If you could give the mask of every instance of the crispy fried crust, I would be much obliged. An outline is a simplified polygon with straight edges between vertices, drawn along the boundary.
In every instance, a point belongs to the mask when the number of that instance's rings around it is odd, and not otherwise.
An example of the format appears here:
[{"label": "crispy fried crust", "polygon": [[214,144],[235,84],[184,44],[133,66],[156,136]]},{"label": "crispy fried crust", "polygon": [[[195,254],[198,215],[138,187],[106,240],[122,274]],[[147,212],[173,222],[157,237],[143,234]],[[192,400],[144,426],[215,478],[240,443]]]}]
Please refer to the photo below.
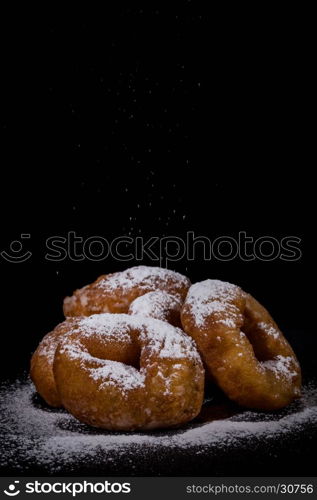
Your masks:
[{"label": "crispy fried crust", "polygon": [[216,280],[207,280],[191,286],[182,310],[181,317],[183,328],[196,342],[198,349],[209,372],[229,398],[246,407],[268,410],[272,410],[284,407],[300,395],[301,373],[299,364],[293,351],[267,310],[250,295],[245,293],[237,286]]},{"label": "crispy fried crust", "polygon": [[162,268],[145,266],[136,266],[121,272],[100,276],[95,282],[75,291],[71,297],[66,297],[64,301],[64,313],[66,317],[75,316],[88,316],[92,314],[107,312],[116,313],[127,313],[130,305],[132,301],[146,293],[158,290],[162,290],[170,294],[175,295],[184,300],[191,282],[188,278],[176,272]]},{"label": "crispy fried crust", "polygon": [[63,335],[64,335],[78,322],[77,318],[69,318],[69,319],[60,324],[52,331],[45,335],[33,355],[31,359],[30,376],[38,392],[49,405],[55,407],[60,407],[62,404],[59,396],[57,392],[53,371],[53,362],[58,343]]}]

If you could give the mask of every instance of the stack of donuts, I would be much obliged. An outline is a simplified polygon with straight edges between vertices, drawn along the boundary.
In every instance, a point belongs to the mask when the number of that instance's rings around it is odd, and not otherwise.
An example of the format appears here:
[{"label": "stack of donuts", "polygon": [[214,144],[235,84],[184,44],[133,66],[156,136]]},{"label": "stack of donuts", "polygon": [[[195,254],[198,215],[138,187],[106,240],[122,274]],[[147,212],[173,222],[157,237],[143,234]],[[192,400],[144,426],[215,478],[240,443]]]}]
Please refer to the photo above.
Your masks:
[{"label": "stack of donuts", "polygon": [[43,338],[31,360],[31,377],[38,392],[49,406],[63,407],[82,422],[103,429],[131,431],[178,426],[191,420],[200,413],[204,398],[205,380],[218,386],[229,399],[244,407],[269,411],[281,408],[300,396],[301,379],[300,366],[291,347],[266,309],[250,295],[237,286],[226,282],[208,279],[192,285],[187,277],[173,271],[157,267],[137,266],[124,271],[101,276],[95,282],[75,291],[73,295],[64,300],[65,320]]}]

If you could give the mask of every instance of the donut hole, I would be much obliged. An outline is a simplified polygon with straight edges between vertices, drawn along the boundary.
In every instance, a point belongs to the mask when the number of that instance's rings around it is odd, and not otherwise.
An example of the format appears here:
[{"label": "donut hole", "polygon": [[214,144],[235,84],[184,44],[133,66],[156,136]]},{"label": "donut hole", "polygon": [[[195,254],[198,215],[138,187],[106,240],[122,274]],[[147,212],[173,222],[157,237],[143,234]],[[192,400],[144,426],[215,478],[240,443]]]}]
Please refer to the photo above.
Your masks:
[{"label": "donut hole", "polygon": [[246,336],[252,346],[255,355],[259,362],[263,362],[268,361],[272,359],[272,350],[268,348],[267,342],[260,328],[256,327],[254,323],[247,318],[245,318],[244,322],[241,328],[241,330]]},{"label": "donut hole", "polygon": [[140,370],[140,359],[141,351],[139,346],[131,336],[124,339],[117,339],[115,342],[113,338],[109,339],[99,335],[93,335],[88,337],[82,341],[83,344],[88,353],[94,358],[119,362],[134,367],[135,369]]}]

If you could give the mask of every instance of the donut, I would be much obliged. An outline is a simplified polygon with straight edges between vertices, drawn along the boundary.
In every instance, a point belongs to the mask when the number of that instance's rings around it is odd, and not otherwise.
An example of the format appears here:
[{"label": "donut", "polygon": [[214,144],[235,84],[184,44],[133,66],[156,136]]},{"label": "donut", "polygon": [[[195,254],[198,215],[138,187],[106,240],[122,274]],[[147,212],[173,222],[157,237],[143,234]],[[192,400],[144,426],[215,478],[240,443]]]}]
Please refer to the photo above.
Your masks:
[{"label": "donut", "polygon": [[[31,358],[30,376],[35,386],[37,391],[49,406],[56,407],[62,407],[62,403],[57,390],[53,369],[54,358],[59,343],[65,335],[71,332],[77,332],[83,318],[81,317],[67,318],[64,322],[60,324],[52,331],[45,335]],[[108,359],[119,359],[122,352],[123,360],[129,361],[128,353],[126,353],[126,345],[121,345],[119,337],[113,344],[108,346]],[[133,346],[130,346],[130,352]],[[134,354],[132,350],[132,357]]]},{"label": "donut", "polygon": [[135,266],[124,271],[100,276],[95,282],[75,291],[71,297],[66,297],[64,301],[64,311],[65,317],[82,316],[88,316],[92,314],[109,312],[110,313],[127,313],[131,302],[140,296],[152,291],[162,290],[170,294],[175,295],[184,300],[190,285],[190,282],[188,278],[176,272],[166,269],[158,267],[140,266]]},{"label": "donut", "polygon": [[275,410],[288,405],[291,401],[300,396],[301,378],[300,366],[291,347],[266,309],[250,295],[237,286],[217,280],[207,280],[191,285],[181,313],[181,320],[184,331],[194,339],[207,369],[211,376],[230,399],[243,406],[263,410]]},{"label": "donut", "polygon": [[[32,379],[41,395],[49,404],[58,402],[74,416],[81,421],[89,425],[110,430],[120,430],[151,429],[175,426],[190,421],[199,413],[203,401],[204,383],[204,371],[200,356],[193,340],[180,329],[160,320],[137,315],[103,313],[79,318],[68,318],[43,340],[33,361]],[[42,365],[46,364],[48,377],[46,385],[36,379],[37,375],[45,378],[44,370],[35,367],[46,354],[48,356]],[[51,394],[57,395],[55,401]]]},{"label": "donut", "polygon": [[131,302],[128,313],[132,315],[141,315],[165,321],[175,326],[180,327],[181,325],[180,318],[180,314],[183,302],[180,296],[170,294],[161,290],[156,290],[158,291],[149,292],[137,298]]}]

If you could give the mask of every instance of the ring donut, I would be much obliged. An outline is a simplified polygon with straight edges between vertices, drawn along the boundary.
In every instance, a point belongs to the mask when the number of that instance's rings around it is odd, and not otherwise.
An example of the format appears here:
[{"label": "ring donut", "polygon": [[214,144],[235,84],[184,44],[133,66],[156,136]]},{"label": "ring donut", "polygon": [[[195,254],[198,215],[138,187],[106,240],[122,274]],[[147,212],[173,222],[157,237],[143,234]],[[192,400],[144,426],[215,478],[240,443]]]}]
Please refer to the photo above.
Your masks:
[{"label": "ring donut", "polygon": [[[50,350],[45,365],[50,367],[53,378],[49,377],[48,384],[55,383],[54,389],[64,407],[79,420],[90,425],[111,430],[151,429],[174,426],[192,420],[199,412],[203,401],[204,371],[200,356],[192,339],[181,330],[167,323],[156,319],[124,314],[103,314],[67,320],[43,340],[46,344],[37,354],[37,358]],[[52,398],[47,398],[48,391],[42,391],[42,386],[36,375],[41,373],[35,368],[39,360],[34,359],[32,377],[40,394],[51,404]],[[50,349],[44,351],[51,340]]]},{"label": "ring donut", "polygon": [[191,286],[184,304],[181,315],[183,328],[196,342],[199,351],[210,374],[229,398],[246,407],[267,410],[272,410],[284,407],[300,395],[301,379],[300,366],[293,351],[267,310],[250,295],[234,285],[216,280],[207,280]]},{"label": "ring donut", "polygon": [[66,297],[64,301],[64,311],[65,317],[76,316],[88,316],[92,314],[109,312],[110,313],[127,313],[130,305],[132,301],[148,292],[162,290],[170,294],[179,296],[183,301],[191,284],[188,278],[176,272],[170,270],[157,267],[143,266],[136,266],[123,271],[101,276],[93,283],[75,291],[71,297]]}]

